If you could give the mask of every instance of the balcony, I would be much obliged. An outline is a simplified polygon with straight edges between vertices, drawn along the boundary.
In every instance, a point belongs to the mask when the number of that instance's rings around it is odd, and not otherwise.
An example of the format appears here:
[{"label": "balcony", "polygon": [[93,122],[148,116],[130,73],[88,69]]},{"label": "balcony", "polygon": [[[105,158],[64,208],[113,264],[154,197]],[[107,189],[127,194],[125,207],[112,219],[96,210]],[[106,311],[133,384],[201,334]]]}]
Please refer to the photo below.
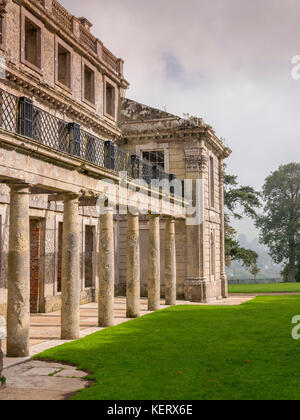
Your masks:
[{"label": "balcony", "polygon": [[37,142],[60,152],[66,153],[82,160],[112,171],[116,174],[120,172],[127,172],[129,179],[143,179],[149,186],[153,180],[162,182],[162,189],[166,192],[174,194],[174,187],[167,182],[164,187],[164,180],[171,182],[176,180],[175,176],[166,173],[156,166],[151,165],[137,156],[121,150],[115,143],[101,139],[81,128],[79,124],[67,122],[54,116],[38,107],[34,106],[31,100],[25,97],[18,97],[0,89],[0,128],[7,131],[27,137]]}]

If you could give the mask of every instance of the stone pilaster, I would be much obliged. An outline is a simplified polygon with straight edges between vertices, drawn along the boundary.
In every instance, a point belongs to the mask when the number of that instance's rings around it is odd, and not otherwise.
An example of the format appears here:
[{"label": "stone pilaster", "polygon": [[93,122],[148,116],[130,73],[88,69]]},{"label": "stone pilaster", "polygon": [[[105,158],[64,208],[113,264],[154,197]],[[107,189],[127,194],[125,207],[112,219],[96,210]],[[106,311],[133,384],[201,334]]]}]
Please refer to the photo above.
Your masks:
[{"label": "stone pilaster", "polygon": [[219,169],[220,177],[220,216],[221,220],[220,229],[220,260],[221,268],[220,266],[221,288],[222,298],[228,298],[228,282],[226,274],[225,253],[225,223],[224,200],[224,166],[223,159],[220,159],[220,165]]},{"label": "stone pilaster", "polygon": [[80,290],[79,267],[79,219],[78,196],[73,194],[65,194],[64,199],[63,238],[62,261],[62,297],[61,320],[61,338],[67,340],[78,339],[80,336]]},{"label": "stone pilaster", "polygon": [[11,192],[10,209],[9,238],[8,267],[8,293],[7,316],[7,353],[8,357],[25,357],[29,355],[30,303],[30,255],[29,210],[29,185],[17,184],[15,185],[10,185]]},{"label": "stone pilaster", "polygon": [[165,221],[166,225],[165,234],[165,301],[166,305],[176,305],[176,251],[175,228],[175,218],[170,217],[166,217]]},{"label": "stone pilaster", "polygon": [[159,215],[153,215],[149,214],[149,234],[148,257],[148,307],[149,311],[155,311],[160,309],[160,219]]},{"label": "stone pilaster", "polygon": [[128,214],[127,219],[127,256],[126,279],[127,307],[127,318],[135,318],[140,316],[140,257],[139,234],[139,214],[134,215]]},{"label": "stone pilaster", "polygon": [[99,299],[98,303],[99,313],[99,327],[108,327],[114,325],[114,240],[113,217],[113,209],[107,208],[104,214],[101,215],[100,220],[100,232],[99,255]]},{"label": "stone pilaster", "polygon": [[198,144],[190,145],[185,149],[186,157],[186,169],[191,180],[193,180],[193,193],[192,197],[193,205],[198,216],[192,220],[187,221],[186,232],[186,259],[187,263],[185,287],[185,296],[188,301],[204,303],[208,301],[210,290],[210,286],[205,276],[205,214],[204,191],[200,191],[204,189],[205,174],[207,170],[207,158],[204,146],[204,142],[202,139]]}]

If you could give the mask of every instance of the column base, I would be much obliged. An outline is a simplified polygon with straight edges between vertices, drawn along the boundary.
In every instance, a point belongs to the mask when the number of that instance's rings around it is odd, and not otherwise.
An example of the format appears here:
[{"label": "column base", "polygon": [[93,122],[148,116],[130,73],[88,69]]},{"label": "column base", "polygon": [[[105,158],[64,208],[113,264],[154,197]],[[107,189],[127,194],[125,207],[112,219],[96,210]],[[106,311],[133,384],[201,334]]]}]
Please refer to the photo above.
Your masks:
[{"label": "column base", "polygon": [[221,286],[220,281],[213,282],[209,282],[205,279],[195,278],[187,278],[184,284],[185,294],[185,299],[191,302],[200,303],[209,303],[222,298],[221,291]]}]

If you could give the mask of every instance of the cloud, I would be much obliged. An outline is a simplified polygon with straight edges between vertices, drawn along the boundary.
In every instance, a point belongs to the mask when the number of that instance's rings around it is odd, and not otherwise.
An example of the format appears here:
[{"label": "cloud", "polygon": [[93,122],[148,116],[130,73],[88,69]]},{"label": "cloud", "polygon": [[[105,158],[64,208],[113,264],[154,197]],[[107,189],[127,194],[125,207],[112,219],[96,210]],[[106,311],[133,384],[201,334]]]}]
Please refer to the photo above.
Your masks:
[{"label": "cloud", "polygon": [[94,23],[93,33],[102,40],[107,47],[125,60],[125,74],[131,85],[127,97],[162,108],[179,115],[187,112],[204,118],[206,122],[213,126],[220,137],[224,137],[234,152],[228,162],[228,171],[238,175],[242,183],[260,188],[266,176],[281,164],[300,159],[300,121],[299,117],[300,97],[300,82],[291,79],[291,58],[300,53],[300,26],[298,20],[300,4],[297,0],[255,0],[251,2],[236,0],[179,0],[87,0],[61,0],[62,4],[73,14],[86,17]]}]

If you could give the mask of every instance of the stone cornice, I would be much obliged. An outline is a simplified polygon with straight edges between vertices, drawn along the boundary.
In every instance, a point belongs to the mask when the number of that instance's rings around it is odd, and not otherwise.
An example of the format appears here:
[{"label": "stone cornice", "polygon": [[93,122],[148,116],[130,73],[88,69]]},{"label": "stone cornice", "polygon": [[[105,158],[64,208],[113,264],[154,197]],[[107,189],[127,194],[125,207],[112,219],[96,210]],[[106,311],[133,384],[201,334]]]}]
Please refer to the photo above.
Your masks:
[{"label": "stone cornice", "polygon": [[231,153],[231,150],[223,145],[223,143],[219,140],[210,127],[205,125],[198,127],[193,128],[189,127],[185,128],[169,128],[165,127],[160,129],[146,130],[141,131],[137,130],[133,131],[127,131],[123,124],[122,126],[123,130],[124,138],[128,139],[128,141],[139,138],[140,139],[144,139],[148,138],[152,141],[164,142],[171,141],[185,141],[189,138],[196,138],[202,140],[213,149],[218,156],[223,159],[229,157]]}]

